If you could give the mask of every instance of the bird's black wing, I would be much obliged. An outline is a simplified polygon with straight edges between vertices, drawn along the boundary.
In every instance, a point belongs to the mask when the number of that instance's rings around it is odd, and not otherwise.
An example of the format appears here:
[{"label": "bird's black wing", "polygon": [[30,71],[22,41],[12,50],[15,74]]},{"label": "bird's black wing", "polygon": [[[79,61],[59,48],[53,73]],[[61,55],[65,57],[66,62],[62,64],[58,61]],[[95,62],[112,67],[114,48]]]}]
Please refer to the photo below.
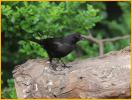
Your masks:
[{"label": "bird's black wing", "polygon": [[57,57],[58,58],[63,57],[67,55],[69,53],[74,49],[74,45],[68,44],[70,43],[66,41],[65,42],[63,38],[50,38],[42,40],[42,42],[41,46],[43,46],[46,50],[48,53],[50,57]]},{"label": "bird's black wing", "polygon": [[54,42],[55,49],[53,50],[56,52],[60,53],[60,54],[65,56],[65,55],[69,53],[74,49],[74,45],[71,45],[65,42],[61,42],[55,41],[57,42]]},{"label": "bird's black wing", "polygon": [[56,48],[61,45],[60,42],[61,44],[61,39],[59,38],[50,38],[42,40],[41,46],[42,44],[44,47],[52,50]]}]

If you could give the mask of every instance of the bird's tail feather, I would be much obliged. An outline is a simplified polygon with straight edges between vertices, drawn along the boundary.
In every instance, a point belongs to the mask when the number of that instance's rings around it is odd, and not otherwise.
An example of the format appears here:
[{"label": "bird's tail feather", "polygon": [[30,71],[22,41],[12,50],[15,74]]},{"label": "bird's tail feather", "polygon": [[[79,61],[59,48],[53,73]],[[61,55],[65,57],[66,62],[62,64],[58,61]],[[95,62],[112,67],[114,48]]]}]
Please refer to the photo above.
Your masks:
[{"label": "bird's tail feather", "polygon": [[28,41],[30,41],[40,44],[41,41],[37,39],[33,38]]},{"label": "bird's tail feather", "polygon": [[38,44],[42,43],[41,42],[40,40],[33,38],[29,38],[31,39],[26,39],[22,41],[29,42],[34,42]]}]

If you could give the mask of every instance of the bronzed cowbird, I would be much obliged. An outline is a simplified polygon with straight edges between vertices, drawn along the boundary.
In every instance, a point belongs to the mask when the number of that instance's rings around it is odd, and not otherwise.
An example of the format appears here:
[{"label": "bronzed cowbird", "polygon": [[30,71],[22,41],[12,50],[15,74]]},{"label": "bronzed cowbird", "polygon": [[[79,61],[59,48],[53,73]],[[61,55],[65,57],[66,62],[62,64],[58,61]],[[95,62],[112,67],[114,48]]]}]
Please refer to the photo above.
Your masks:
[{"label": "bronzed cowbird", "polygon": [[[52,38],[50,38],[39,40],[34,41],[36,42],[47,51],[49,58],[50,63],[52,64],[52,59],[54,58],[58,58],[63,63],[63,67],[69,67],[65,65],[65,63],[60,59],[63,57],[64,57],[74,50],[76,46],[76,44],[79,40],[83,39],[79,33],[73,33],[75,34],[71,34],[64,37]],[[57,69],[55,68],[52,66],[54,70]]]}]

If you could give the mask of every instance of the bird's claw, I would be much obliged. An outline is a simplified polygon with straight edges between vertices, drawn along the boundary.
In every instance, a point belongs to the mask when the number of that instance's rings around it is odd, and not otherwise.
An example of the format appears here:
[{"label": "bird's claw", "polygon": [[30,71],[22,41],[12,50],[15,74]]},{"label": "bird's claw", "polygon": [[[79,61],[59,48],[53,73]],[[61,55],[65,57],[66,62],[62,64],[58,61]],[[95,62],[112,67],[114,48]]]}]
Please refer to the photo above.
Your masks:
[{"label": "bird's claw", "polygon": [[73,66],[68,66],[65,65],[61,67],[68,68],[72,67]]},{"label": "bird's claw", "polygon": [[57,71],[57,66],[54,64],[50,64],[50,67],[55,71]]}]

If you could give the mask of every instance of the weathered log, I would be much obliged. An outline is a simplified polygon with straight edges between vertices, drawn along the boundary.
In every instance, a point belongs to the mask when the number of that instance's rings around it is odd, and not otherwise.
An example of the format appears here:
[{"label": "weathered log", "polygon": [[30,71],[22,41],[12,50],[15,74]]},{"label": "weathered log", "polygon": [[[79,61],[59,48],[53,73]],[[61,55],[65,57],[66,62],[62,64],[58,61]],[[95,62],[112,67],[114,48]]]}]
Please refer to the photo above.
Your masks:
[{"label": "weathered log", "polygon": [[122,50],[113,52],[111,52],[101,57],[86,59],[81,59],[83,60],[78,59],[68,64],[72,66],[71,68],[67,68],[63,69],[60,71],[55,71],[50,68],[49,65],[46,60],[39,59],[35,59],[29,60],[23,64],[22,65],[18,65],[13,71],[13,73],[17,95],[18,98],[130,98],[130,47],[127,47]]}]

